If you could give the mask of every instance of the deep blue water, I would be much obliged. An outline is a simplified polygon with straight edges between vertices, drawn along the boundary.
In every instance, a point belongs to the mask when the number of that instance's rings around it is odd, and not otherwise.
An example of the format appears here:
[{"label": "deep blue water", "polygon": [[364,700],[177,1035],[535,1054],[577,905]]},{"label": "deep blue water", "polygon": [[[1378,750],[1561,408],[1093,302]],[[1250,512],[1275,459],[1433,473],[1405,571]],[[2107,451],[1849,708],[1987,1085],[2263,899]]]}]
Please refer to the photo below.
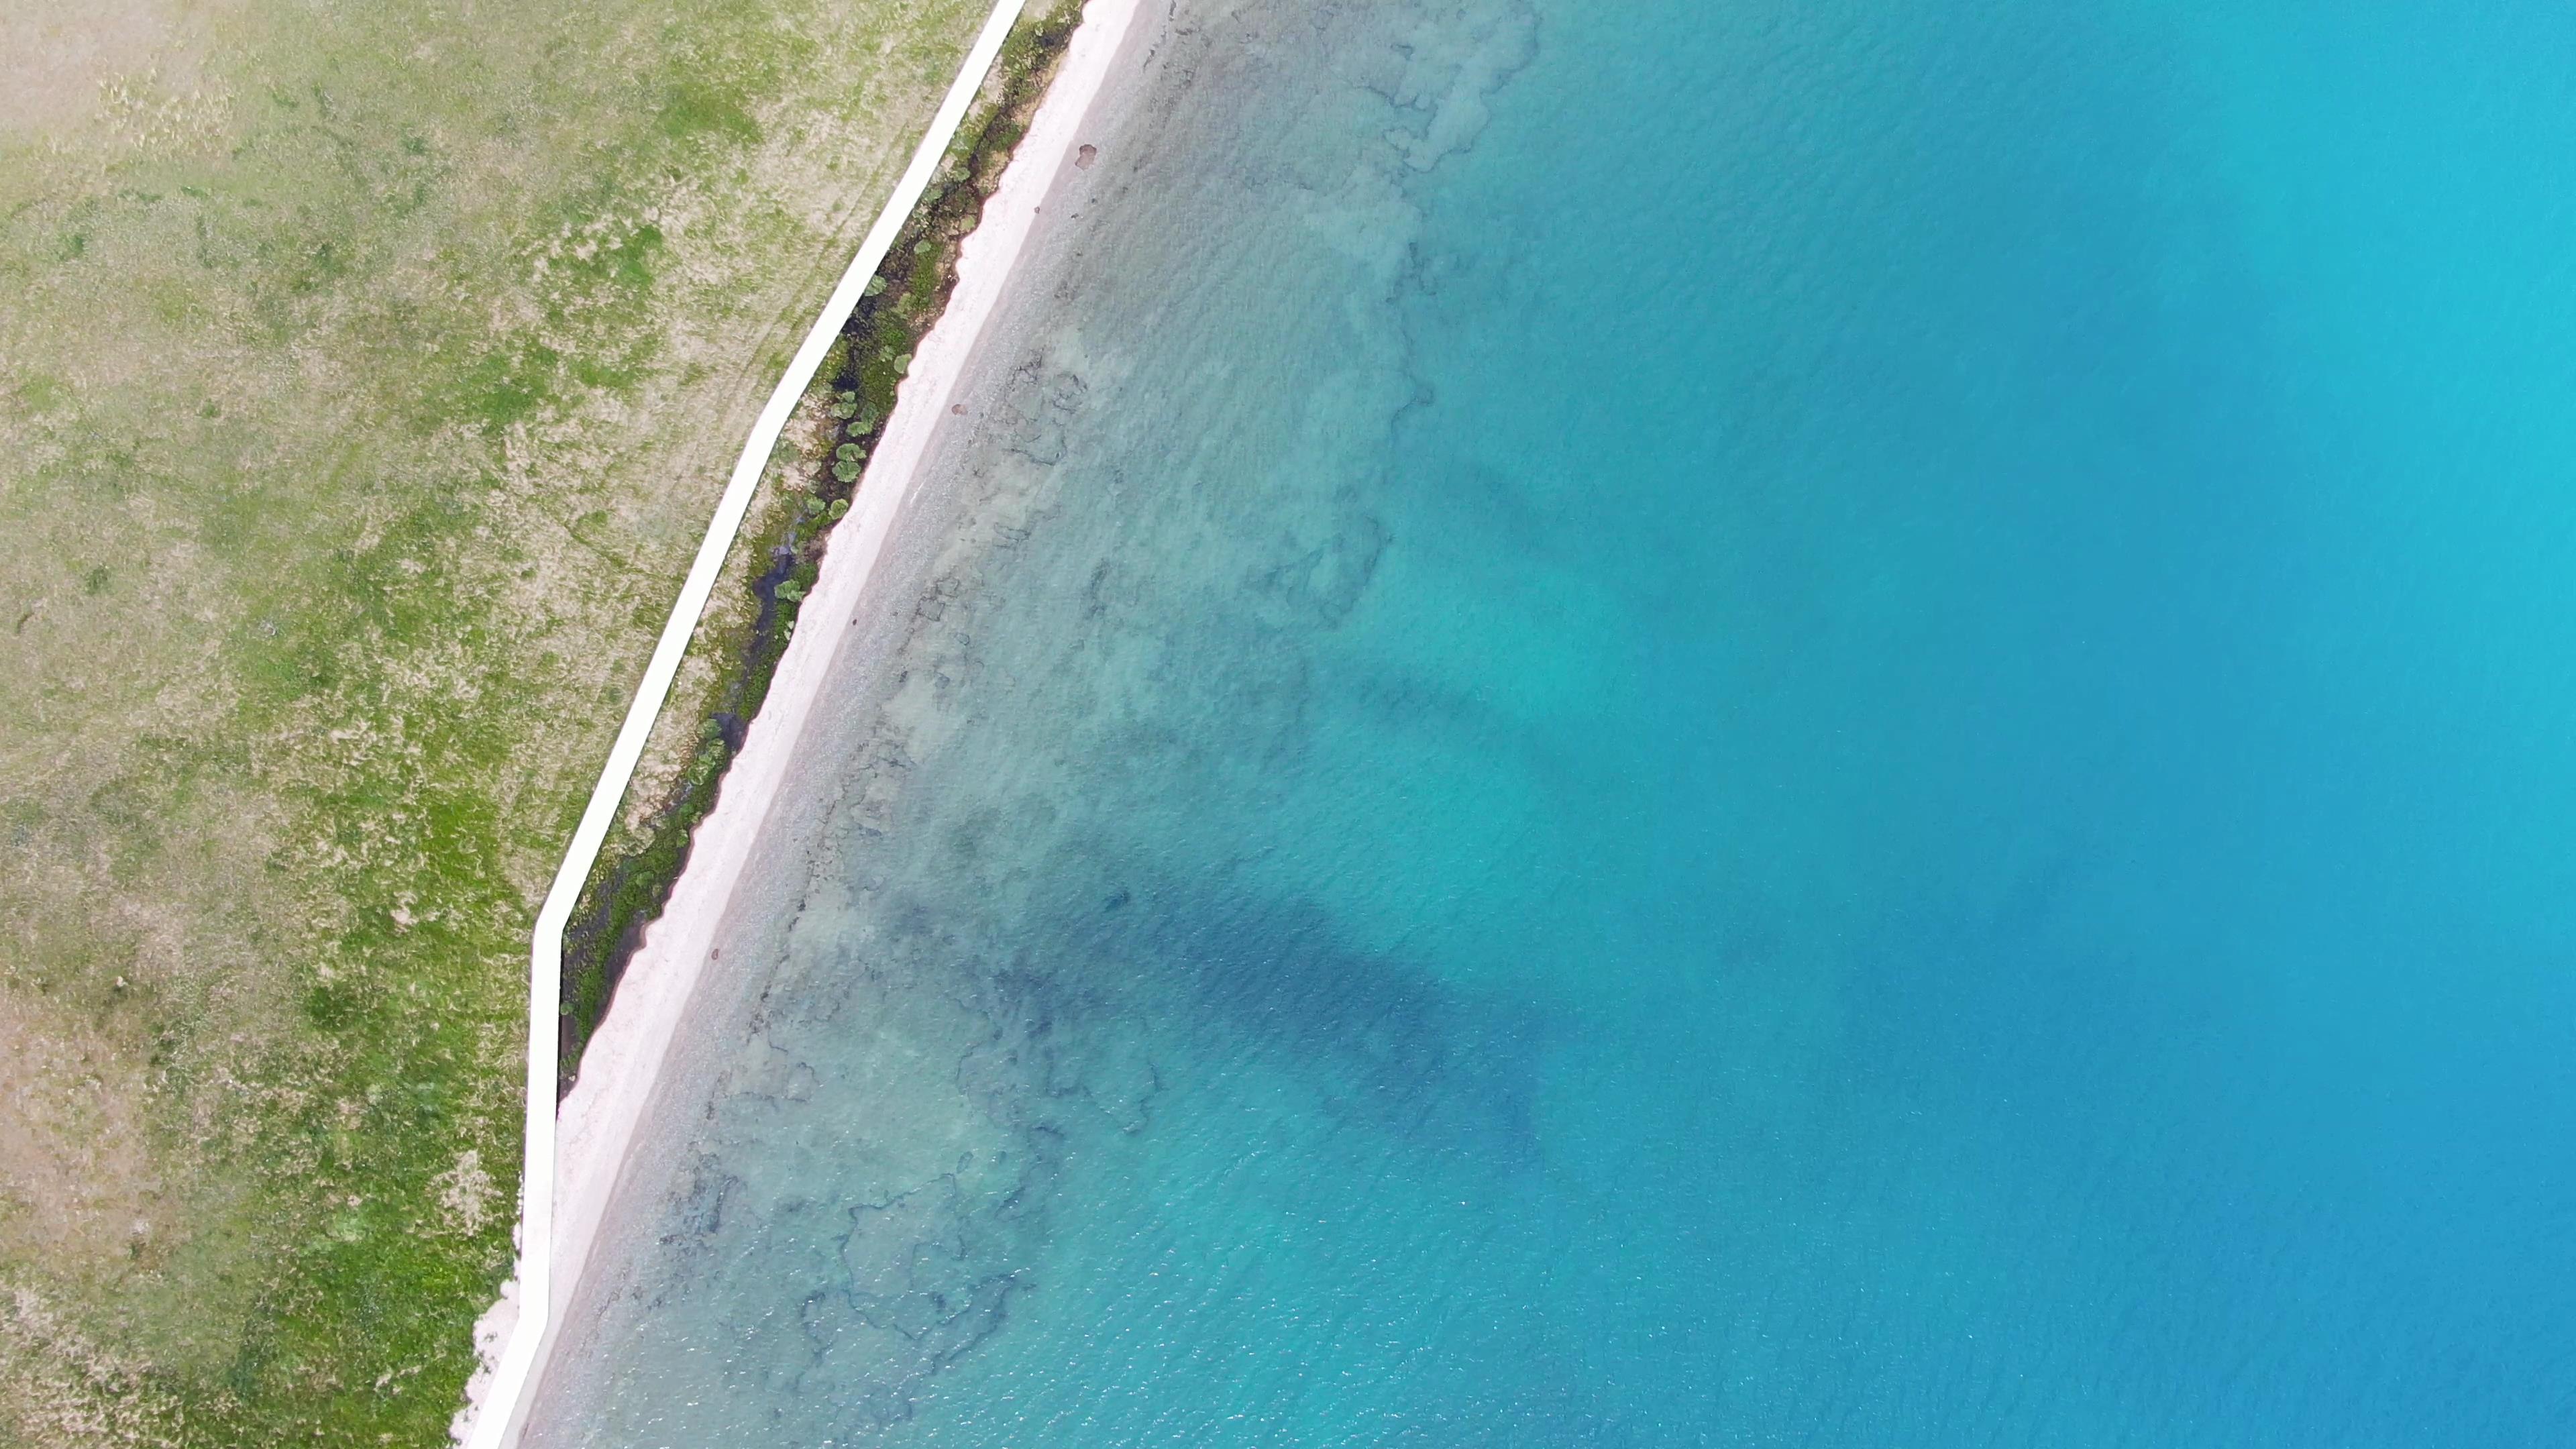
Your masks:
[{"label": "deep blue water", "polygon": [[652,1224],[554,1409],[555,1442],[1032,1445],[2546,1446],[2576,1443],[2576,161],[2576,13],[2554,5],[1676,3],[1330,7],[1184,4],[1086,196],[993,350],[976,425],[950,444],[956,503],[925,507],[812,769],[823,799],[784,851],[764,966],[710,1025],[636,1221]]}]

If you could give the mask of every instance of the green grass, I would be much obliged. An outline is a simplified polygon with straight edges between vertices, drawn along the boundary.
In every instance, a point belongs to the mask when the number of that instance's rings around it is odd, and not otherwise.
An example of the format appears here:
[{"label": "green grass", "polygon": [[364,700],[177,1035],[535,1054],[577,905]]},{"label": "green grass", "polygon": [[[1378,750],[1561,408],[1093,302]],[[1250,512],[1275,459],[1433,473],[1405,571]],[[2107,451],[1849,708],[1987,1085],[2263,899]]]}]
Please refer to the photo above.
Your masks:
[{"label": "green grass", "polygon": [[257,0],[101,79],[103,100],[32,134],[0,134],[0,502],[0,1018],[0,1443],[441,1444],[472,1359],[468,1330],[509,1265],[528,927],[730,460],[771,377],[760,360],[803,325],[882,197],[981,15],[957,0],[613,0],[476,10],[398,4],[341,12]]}]

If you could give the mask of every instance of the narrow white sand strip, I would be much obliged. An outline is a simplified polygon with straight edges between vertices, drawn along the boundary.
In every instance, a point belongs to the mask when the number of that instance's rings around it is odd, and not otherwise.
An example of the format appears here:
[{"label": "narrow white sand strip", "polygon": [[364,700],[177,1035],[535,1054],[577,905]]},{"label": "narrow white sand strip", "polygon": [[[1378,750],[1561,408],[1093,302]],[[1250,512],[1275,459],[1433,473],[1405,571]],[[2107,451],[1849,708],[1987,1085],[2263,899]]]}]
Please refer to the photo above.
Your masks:
[{"label": "narrow white sand strip", "polygon": [[526,1138],[518,1274],[485,1322],[493,1337],[506,1321],[507,1343],[458,1423],[469,1449],[515,1446],[647,1105],[759,830],[767,818],[856,606],[978,342],[1030,237],[1041,203],[1076,155],[1081,129],[1127,46],[1142,0],[1091,0],[1050,89],[959,259],[957,283],[944,314],[921,344],[847,519],[836,529],[794,635],[662,915],[629,965],[557,1118],[555,1099],[562,934],[782,427],[936,169],[1023,3],[998,0],[903,179],[755,424],[536,924],[532,948]]}]

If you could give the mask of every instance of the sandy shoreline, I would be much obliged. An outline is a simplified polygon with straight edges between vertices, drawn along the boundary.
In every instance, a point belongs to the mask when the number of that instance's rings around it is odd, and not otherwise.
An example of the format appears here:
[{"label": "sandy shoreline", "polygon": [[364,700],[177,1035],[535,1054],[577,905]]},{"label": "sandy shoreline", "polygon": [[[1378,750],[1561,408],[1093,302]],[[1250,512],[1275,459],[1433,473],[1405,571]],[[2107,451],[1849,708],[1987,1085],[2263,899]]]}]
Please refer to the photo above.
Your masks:
[{"label": "sandy shoreline", "polygon": [[[848,518],[835,530],[770,688],[658,920],[627,968],[613,1004],[583,1055],[578,1077],[557,1111],[538,1121],[555,1073],[549,1028],[531,1043],[530,1171],[551,1159],[551,1192],[526,1195],[519,1276],[478,1332],[494,1371],[478,1381],[467,1442],[479,1449],[515,1445],[661,1074],[757,838],[771,814],[823,683],[854,626],[862,594],[920,476],[921,461],[950,415],[958,387],[1033,233],[1042,204],[1076,162],[1086,125],[1135,33],[1144,0],[1089,0],[1059,69],[973,233],[962,244],[950,303],[919,347]],[[516,1291],[535,1285],[549,1307],[539,1324],[516,1322]],[[544,977],[550,927],[558,972],[561,917],[540,915],[536,956]],[[731,489],[717,519],[727,543],[741,511]],[[531,995],[550,1028],[555,994],[540,979]],[[692,630],[704,590],[684,590],[683,605]],[[979,85],[991,59],[966,67]],[[641,723],[648,729],[661,700],[655,695]]]}]

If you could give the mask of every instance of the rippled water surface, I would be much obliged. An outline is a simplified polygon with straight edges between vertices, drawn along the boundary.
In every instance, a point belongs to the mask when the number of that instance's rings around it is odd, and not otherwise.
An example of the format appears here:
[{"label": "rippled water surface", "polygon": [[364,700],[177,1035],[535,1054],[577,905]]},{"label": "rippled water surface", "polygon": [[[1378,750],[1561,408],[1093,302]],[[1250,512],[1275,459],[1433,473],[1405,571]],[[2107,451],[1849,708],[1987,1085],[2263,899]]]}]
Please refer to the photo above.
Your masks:
[{"label": "rippled water surface", "polygon": [[849,657],[621,1217],[624,1247],[539,1421],[554,1445],[1991,1445],[2544,1446],[2576,1432],[2576,271],[2568,260],[2576,22],[2563,7],[2169,3],[1179,3],[1008,313]]}]

